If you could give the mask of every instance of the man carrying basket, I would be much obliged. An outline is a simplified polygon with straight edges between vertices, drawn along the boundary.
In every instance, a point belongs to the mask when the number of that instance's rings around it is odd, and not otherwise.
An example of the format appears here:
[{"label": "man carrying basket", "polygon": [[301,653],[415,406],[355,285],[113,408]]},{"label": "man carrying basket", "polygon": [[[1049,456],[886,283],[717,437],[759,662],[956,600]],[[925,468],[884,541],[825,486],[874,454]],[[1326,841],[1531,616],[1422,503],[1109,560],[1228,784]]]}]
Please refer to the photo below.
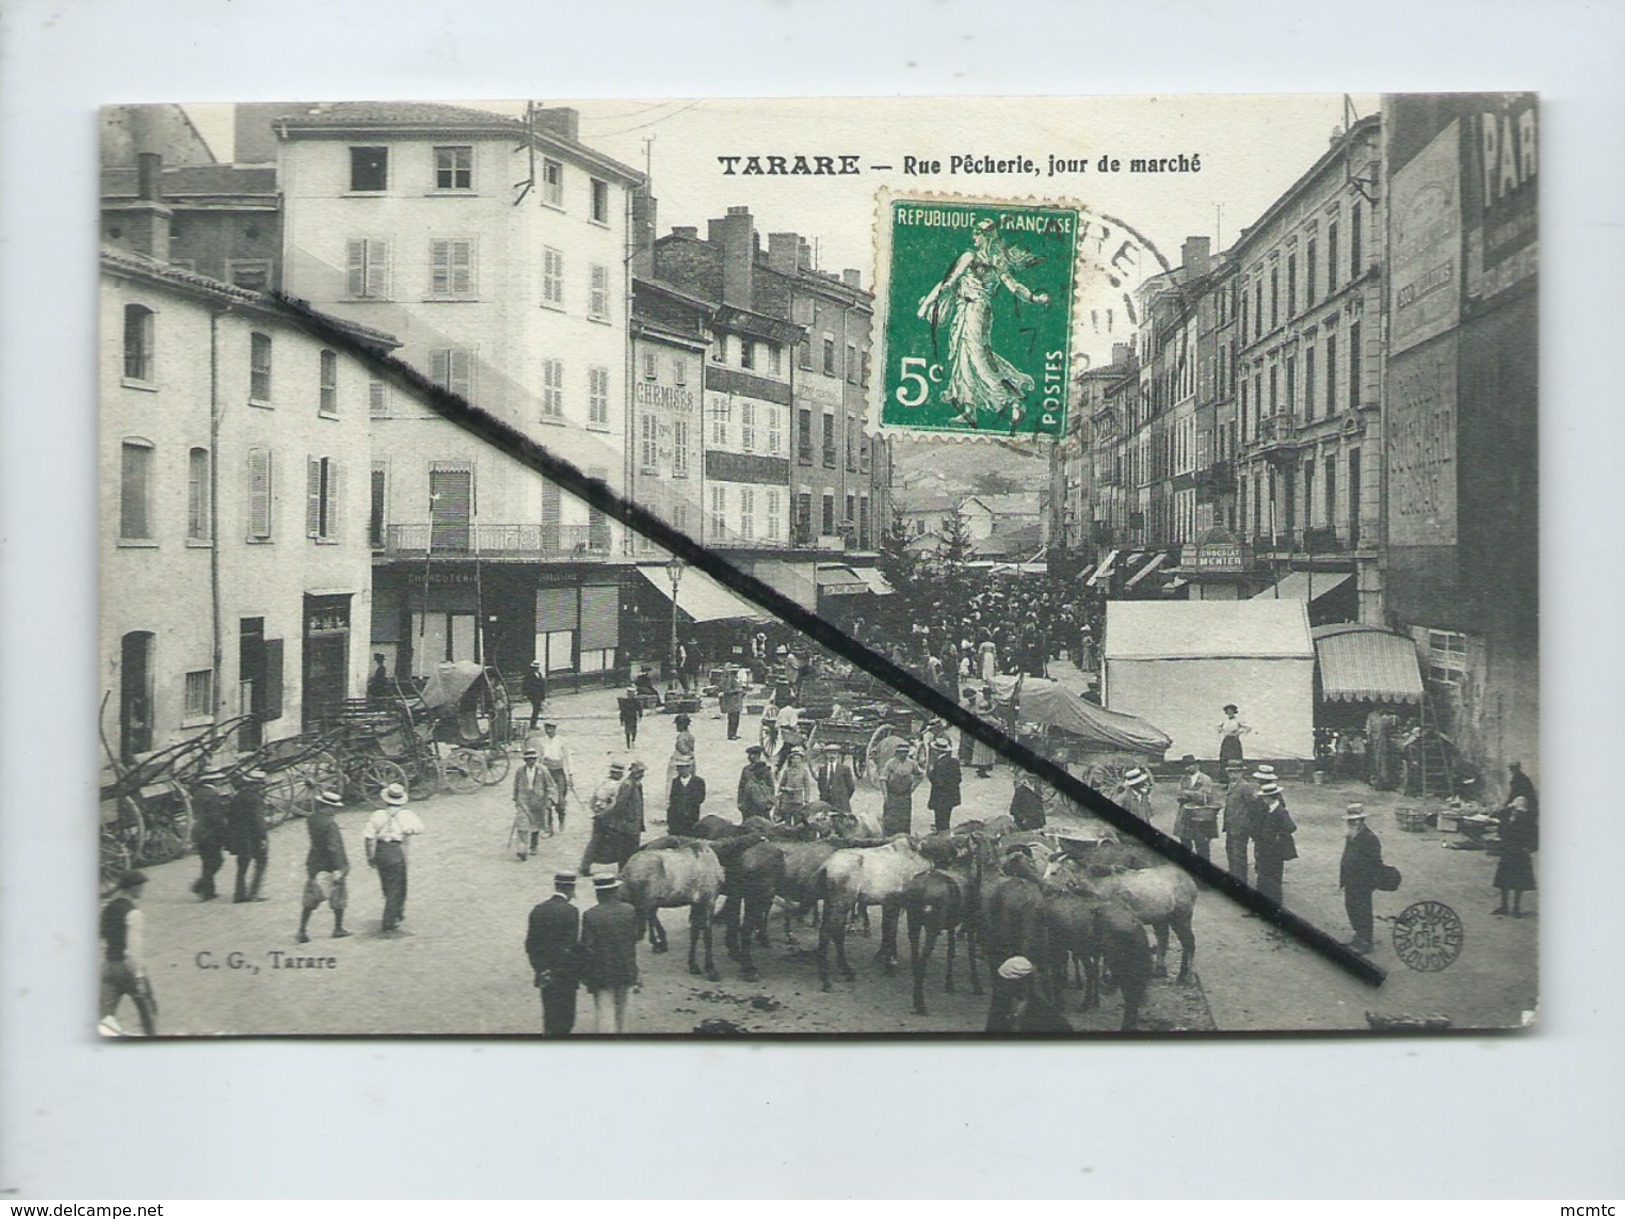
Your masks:
[{"label": "man carrying basket", "polygon": [[1174,833],[1182,845],[1197,854],[1205,861],[1210,861],[1210,842],[1217,834],[1217,804],[1214,782],[1203,770],[1194,755],[1188,754],[1182,759],[1187,768],[1187,774],[1181,779],[1177,794],[1178,810],[1174,825]]}]

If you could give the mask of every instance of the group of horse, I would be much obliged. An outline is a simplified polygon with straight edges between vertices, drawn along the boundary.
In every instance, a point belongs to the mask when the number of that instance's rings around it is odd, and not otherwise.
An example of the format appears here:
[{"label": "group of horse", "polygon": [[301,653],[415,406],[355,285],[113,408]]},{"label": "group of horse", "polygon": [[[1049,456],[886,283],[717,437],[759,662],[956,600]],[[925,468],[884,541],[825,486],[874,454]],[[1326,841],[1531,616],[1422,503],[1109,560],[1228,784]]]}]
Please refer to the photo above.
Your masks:
[{"label": "group of horse", "polygon": [[723,923],[726,950],[748,982],[760,980],[752,948],[768,946],[770,913],[782,903],[786,941],[794,942],[794,920],[817,915],[819,934],[817,957],[821,990],[832,991],[831,947],[835,969],[847,983],[857,980],[845,954],[848,929],[878,904],[882,914],[878,962],[889,976],[897,969],[899,919],[907,918],[914,1012],[926,1015],[926,977],[938,941],[946,938],[945,992],[953,993],[956,950],[962,940],[973,994],[983,994],[978,962],[992,975],[1010,957],[1024,956],[1035,966],[1035,985],[1055,1001],[1069,983],[1083,986],[1082,1010],[1097,1008],[1106,977],[1123,995],[1123,1030],[1136,1028],[1149,979],[1165,975],[1169,933],[1180,941],[1179,983],[1191,980],[1195,949],[1192,919],[1198,891],[1190,876],[1139,845],[1106,840],[1079,856],[1042,833],[1018,832],[1009,816],[968,823],[923,837],[852,836],[872,827],[837,814],[816,816],[806,825],[788,826],[753,818],[741,824],[714,815],[701,818],[694,837],[662,837],[643,845],[621,869],[622,896],[634,905],[655,954],[669,950],[661,909],[689,908],[689,972],[720,981],[713,954],[713,926]]}]

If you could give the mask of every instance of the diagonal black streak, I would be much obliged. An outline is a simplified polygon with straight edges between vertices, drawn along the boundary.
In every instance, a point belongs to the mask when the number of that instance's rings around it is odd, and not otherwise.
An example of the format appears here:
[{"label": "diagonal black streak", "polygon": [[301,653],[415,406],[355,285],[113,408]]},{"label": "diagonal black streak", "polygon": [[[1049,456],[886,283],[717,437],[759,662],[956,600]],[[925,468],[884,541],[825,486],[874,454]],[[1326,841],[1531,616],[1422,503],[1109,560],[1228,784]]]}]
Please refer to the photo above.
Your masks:
[{"label": "diagonal black streak", "polygon": [[380,377],[422,399],[442,417],[489,444],[635,532],[702,571],[741,596],[848,661],[934,715],[962,729],[1112,825],[1119,833],[1136,839],[1194,877],[1261,916],[1361,981],[1380,986],[1386,972],[1339,942],[1329,934],[1193,852],[990,723],[967,710],[892,661],[866,647],[783,594],[719,556],[510,425],[430,381],[409,364],[387,354],[297,298],[276,294],[281,302],[301,314],[309,328],[334,346],[341,346]]}]

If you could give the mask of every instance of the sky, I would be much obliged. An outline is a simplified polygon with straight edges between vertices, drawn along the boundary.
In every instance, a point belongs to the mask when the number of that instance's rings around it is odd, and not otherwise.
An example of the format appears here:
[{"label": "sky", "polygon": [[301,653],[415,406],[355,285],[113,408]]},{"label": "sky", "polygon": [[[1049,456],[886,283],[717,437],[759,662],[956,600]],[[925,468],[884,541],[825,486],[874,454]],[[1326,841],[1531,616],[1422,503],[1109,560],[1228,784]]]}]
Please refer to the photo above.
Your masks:
[{"label": "sky", "polygon": [[[1057,98],[915,98],[615,100],[535,99],[545,106],[570,105],[581,111],[581,141],[636,168],[651,168],[662,234],[675,225],[698,225],[741,203],[752,208],[759,232],[796,231],[816,241],[818,263],[824,270],[860,269],[867,284],[872,274],[872,234],[878,189],[1076,201],[1126,221],[1150,239],[1172,263],[1185,236],[1209,235],[1220,250],[1253,221],[1327,149],[1332,130],[1345,120],[1342,94]],[[751,155],[857,155],[865,172],[847,177],[726,176],[717,157]],[[952,156],[1033,159],[1040,175],[946,173]],[[230,158],[230,106],[189,106],[188,110],[221,160]],[[1200,172],[1150,175],[1127,173],[1131,157],[1201,156]],[[1082,175],[1047,176],[1049,156],[1090,160]],[[908,176],[900,172],[905,156],[942,163],[942,173]],[[1355,95],[1352,103],[1361,117],[1377,110],[1375,95]],[[524,102],[466,103],[509,113],[521,113]],[[1120,159],[1121,172],[1097,173],[1102,154]],[[874,164],[897,166],[892,171],[869,171]]]}]

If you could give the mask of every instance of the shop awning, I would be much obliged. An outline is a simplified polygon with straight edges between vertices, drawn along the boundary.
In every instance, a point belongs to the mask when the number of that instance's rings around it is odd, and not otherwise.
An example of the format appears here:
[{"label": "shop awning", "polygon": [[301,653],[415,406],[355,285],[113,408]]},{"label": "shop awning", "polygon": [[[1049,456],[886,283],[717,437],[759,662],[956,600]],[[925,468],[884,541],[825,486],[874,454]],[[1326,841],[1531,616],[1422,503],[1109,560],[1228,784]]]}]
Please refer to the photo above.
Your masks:
[{"label": "shop awning", "polygon": [[864,581],[871,593],[881,596],[893,595],[896,591],[882,572],[875,568],[860,568],[852,568],[856,575]]},{"label": "shop awning", "polygon": [[1120,552],[1112,549],[1101,563],[1099,567],[1087,582],[1090,586],[1094,586],[1103,580],[1109,578]]},{"label": "shop awning", "polygon": [[1276,599],[1293,599],[1307,602],[1316,601],[1335,590],[1352,578],[1352,573],[1292,571],[1274,585],[1253,596],[1253,600]]},{"label": "shop awning", "polygon": [[1166,561],[1168,556],[1166,552],[1156,552],[1127,582],[1124,588],[1133,588],[1146,576],[1157,569]]},{"label": "shop awning", "polygon": [[1363,624],[1339,623],[1313,629],[1313,634],[1323,697],[1332,702],[1389,702],[1421,704],[1423,687],[1415,646],[1410,638]]},{"label": "shop awning", "polygon": [[[752,603],[739,597],[704,572],[689,566],[683,572],[678,588],[677,607],[695,623],[735,619],[765,620],[769,616]],[[665,564],[657,565],[639,565],[637,570],[644,579],[669,601],[673,592]]]},{"label": "shop awning", "polygon": [[816,570],[816,579],[820,595],[841,596],[865,594],[870,591],[868,584],[863,580],[849,567],[841,565],[823,565]]}]

